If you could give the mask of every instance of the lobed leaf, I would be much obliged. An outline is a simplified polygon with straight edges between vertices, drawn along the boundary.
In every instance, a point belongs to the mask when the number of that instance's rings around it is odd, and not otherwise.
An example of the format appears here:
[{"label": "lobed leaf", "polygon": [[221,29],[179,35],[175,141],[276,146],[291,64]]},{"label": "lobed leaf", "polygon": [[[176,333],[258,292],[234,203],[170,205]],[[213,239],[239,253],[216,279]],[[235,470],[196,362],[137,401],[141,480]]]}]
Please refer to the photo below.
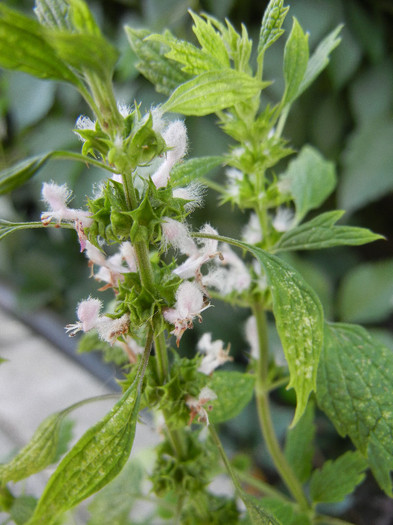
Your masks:
[{"label": "lobed leaf", "polygon": [[241,412],[250,401],[252,397],[255,384],[255,377],[251,375],[235,371],[218,371],[213,374],[209,387],[217,394],[217,399],[211,402],[213,409],[209,416],[211,423],[219,423],[235,417]]},{"label": "lobed leaf", "polygon": [[270,0],[263,17],[260,32],[258,46],[258,58],[283,34],[284,30],[281,28],[290,7],[283,7],[283,0]]},{"label": "lobed leaf", "polygon": [[307,144],[302,149],[296,158],[290,162],[286,172],[281,178],[290,184],[290,191],[295,202],[296,210],[296,218],[298,222],[311,210],[320,206],[332,192],[336,185],[336,174],[334,165],[331,161],[326,161],[318,151]]},{"label": "lobed leaf", "polygon": [[193,31],[202,49],[207,55],[212,57],[223,67],[230,68],[230,63],[227,50],[222,37],[214,28],[208,16],[205,21],[199,16],[190,10],[189,12],[192,17],[194,22]]},{"label": "lobed leaf", "polygon": [[391,437],[393,430],[391,387],[393,376],[393,355],[390,349],[384,346],[377,338],[373,337],[362,327],[355,325],[337,323],[325,325],[325,343],[321,356],[317,382],[318,388],[316,393],[318,405],[332,421],[340,435],[344,436],[348,435],[363,455],[367,456],[370,467],[381,488],[392,497],[392,485],[389,472],[393,469],[393,446]]},{"label": "lobed leaf", "polygon": [[163,46],[158,42],[145,39],[150,33],[146,30],[136,30],[126,26],[125,31],[130,44],[139,61],[136,66],[140,73],[148,79],[155,86],[157,91],[169,96],[178,86],[189,79],[189,75],[185,74],[181,69],[180,65],[166,57],[164,53],[168,50],[168,46]]},{"label": "lobed leaf", "polygon": [[211,71],[203,73],[181,85],[174,91],[169,99],[162,107],[163,111],[168,112],[175,112],[187,115],[201,116],[210,114],[235,105],[259,94],[262,89],[269,84],[266,82],[261,82],[250,76],[244,73],[230,69],[223,69],[215,71]]},{"label": "lobed leaf", "polygon": [[357,451],[348,451],[337,459],[333,461],[326,461],[320,470],[315,470],[311,478],[310,485],[310,497],[314,503],[324,502],[333,503],[342,501],[345,497],[353,492],[357,486],[364,480],[365,476],[364,472],[367,468],[367,460]]},{"label": "lobed leaf", "polygon": [[129,456],[134,438],[140,401],[140,385],[136,380],[104,418],[86,432],[71,450],[63,459],[50,479],[37,505],[35,512],[28,525],[38,525],[43,523],[51,525],[58,516],[76,505],[106,485],[121,471]]},{"label": "lobed leaf", "polygon": [[5,6],[0,3],[0,66],[7,69],[18,70],[40,78],[58,80],[68,82],[80,87],[80,82],[78,78],[58,55],[56,51],[47,40],[42,27],[39,22]]},{"label": "lobed leaf", "polygon": [[297,98],[299,91],[299,87],[305,75],[307,67],[309,55],[308,39],[308,35],[304,33],[298,21],[294,17],[292,29],[287,41],[284,51],[284,68],[285,90],[283,97],[282,105],[284,106],[291,103]]},{"label": "lobed leaf", "polygon": [[226,159],[222,156],[208,156],[204,157],[197,157],[178,164],[171,170],[171,184],[173,187],[184,186],[195,180],[203,177],[210,171],[216,167],[223,165]]},{"label": "lobed leaf", "polygon": [[335,226],[335,224],[342,216],[345,212],[337,209],[336,211],[326,212],[319,215],[313,219],[284,233],[273,249],[276,253],[281,251],[306,250],[320,249],[344,245],[360,245],[375,241],[384,238],[383,236],[376,234],[365,228],[345,226]]}]

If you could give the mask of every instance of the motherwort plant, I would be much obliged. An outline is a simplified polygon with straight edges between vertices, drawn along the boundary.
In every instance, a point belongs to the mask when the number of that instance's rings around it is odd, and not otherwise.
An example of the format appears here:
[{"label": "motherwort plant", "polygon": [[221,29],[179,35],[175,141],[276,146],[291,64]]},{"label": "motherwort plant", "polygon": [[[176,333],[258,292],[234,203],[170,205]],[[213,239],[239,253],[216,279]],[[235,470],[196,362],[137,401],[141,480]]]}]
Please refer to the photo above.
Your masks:
[{"label": "motherwort plant", "polygon": [[[143,114],[138,103],[123,106],[115,100],[111,76],[119,54],[104,38],[84,0],[36,0],[35,20],[0,4],[0,66],[73,85],[85,99],[90,116],[78,116],[74,131],[82,142],[82,152],[52,151],[27,160],[1,173],[0,190],[4,194],[29,180],[51,158],[61,158],[96,166],[107,172],[107,178],[99,187],[91,181],[92,192],[83,209],[72,208],[71,191],[55,177],[42,185],[43,212],[37,222],[23,223],[0,222],[2,237],[24,228],[72,228],[98,286],[96,297],[82,298],[66,330],[70,336],[83,332],[81,347],[96,344],[124,363],[123,395],[103,419],[87,431],[60,461],[38,501],[33,499],[18,522],[32,525],[61,523],[65,513],[100,490],[90,507],[90,524],[107,523],[129,524],[129,514],[138,496],[155,502],[147,523],[218,524],[339,524],[345,521],[320,514],[318,504],[342,501],[363,479],[369,467],[382,489],[391,496],[390,472],[393,467],[391,375],[393,368],[393,354],[360,326],[325,322],[319,296],[287,261],[288,252],[361,244],[381,238],[368,230],[336,224],[344,211],[314,212],[336,188],[335,167],[309,144],[296,153],[282,135],[292,105],[327,65],[331,53],[339,43],[340,27],[328,35],[310,55],[308,37],[295,18],[287,38],[283,58],[284,89],[280,100],[268,103],[263,91],[272,83],[264,78],[264,56],[284,32],[283,26],[288,10],[281,0],[271,0],[262,21],[258,42],[254,48],[244,25],[239,32],[228,22],[190,12],[198,45],[178,39],[168,31],[158,35],[126,26],[127,37],[138,59],[137,68],[167,97],[166,102]],[[227,457],[215,425],[236,417],[254,397],[262,438],[281,481],[281,490],[251,476],[252,471]],[[26,446],[10,462],[0,465],[0,506],[15,520],[15,508],[22,503],[12,485],[58,461],[57,447],[64,418],[73,406],[46,419]],[[199,324],[212,304],[218,310],[222,301],[247,309],[246,337],[250,345],[247,369],[218,368],[233,359],[229,341],[215,340],[205,332],[188,358],[182,356],[183,334]],[[201,207],[208,186],[219,192],[221,203],[229,203],[249,216],[240,239],[223,237],[209,221],[196,232],[188,218],[195,208]],[[181,116],[214,114],[233,145],[221,155],[187,159],[187,128]],[[355,448],[317,469],[313,468],[314,413],[316,404],[331,420],[339,433],[351,439]],[[148,468],[129,458],[139,414],[144,409],[153,414],[162,439],[155,451],[154,464]],[[269,397],[272,390],[284,385],[296,393],[296,409],[283,448],[274,431]],[[286,361],[280,367],[269,350],[268,325],[276,327]],[[234,485],[228,496],[218,495],[209,487],[213,479],[226,470]],[[220,165],[226,172],[222,185],[207,178],[209,172]],[[99,298],[101,290],[112,290],[114,300],[107,306]],[[150,491],[146,494],[143,476],[150,478]],[[120,496],[119,505],[111,505],[114,495]]]}]

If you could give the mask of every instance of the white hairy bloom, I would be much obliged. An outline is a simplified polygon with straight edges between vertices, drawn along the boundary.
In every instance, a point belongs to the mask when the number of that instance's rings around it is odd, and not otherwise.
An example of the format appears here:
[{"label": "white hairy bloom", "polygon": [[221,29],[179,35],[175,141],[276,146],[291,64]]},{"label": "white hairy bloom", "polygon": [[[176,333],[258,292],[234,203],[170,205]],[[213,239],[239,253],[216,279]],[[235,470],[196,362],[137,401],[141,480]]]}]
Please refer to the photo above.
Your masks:
[{"label": "white hairy bloom", "polygon": [[[89,260],[89,264],[92,269],[94,265],[99,266],[99,268],[97,272],[93,274],[96,280],[106,282],[110,286],[116,286],[118,281],[122,281],[124,278],[123,274],[125,273],[137,271],[135,252],[130,242],[122,244],[119,252],[107,258],[98,248],[88,241],[87,240],[85,253]],[[122,265],[124,260],[126,262],[127,266]]]},{"label": "white hairy bloom", "polygon": [[202,205],[204,193],[204,187],[200,184],[194,182],[185,187],[175,188],[172,193],[173,197],[181,199],[188,201],[184,207],[186,211],[192,211],[196,208]]},{"label": "white hairy bloom", "polygon": [[289,230],[293,227],[294,223],[294,215],[293,211],[288,208],[281,207],[277,209],[275,217],[273,219],[272,224],[276,231],[281,232],[285,232]]},{"label": "white hairy bloom", "polygon": [[191,396],[187,396],[186,400],[186,404],[190,409],[190,417],[189,424],[192,423],[196,416],[198,416],[198,422],[209,424],[208,411],[212,410],[213,406],[209,403],[217,398],[217,396],[213,390],[206,386],[200,391],[198,398],[195,398]]},{"label": "white hairy bloom", "polygon": [[230,346],[224,349],[224,344],[222,340],[218,340],[212,341],[211,333],[205,333],[199,341],[197,346],[199,351],[205,354],[198,369],[202,373],[209,375],[218,367],[228,361],[232,361],[234,359],[229,356]]},{"label": "white hairy bloom", "polygon": [[257,359],[259,358],[259,346],[257,328],[256,320],[255,316],[250,316],[247,320],[245,324],[245,334],[246,340],[250,347],[251,351],[250,353],[252,358]]},{"label": "white hairy bloom", "polygon": [[183,122],[178,120],[169,124],[167,128],[162,135],[167,147],[169,148],[165,155],[166,157],[157,170],[152,176],[152,180],[156,188],[166,187],[168,183],[170,175],[170,172],[175,164],[183,158],[187,149],[187,133],[186,128]]},{"label": "white hairy bloom", "polygon": [[239,256],[228,246],[224,245],[220,251],[221,255],[219,263],[217,260],[218,266],[209,271],[203,278],[203,283],[205,286],[212,287],[218,290],[221,294],[226,295],[236,290],[236,291],[240,292],[248,289],[251,283],[251,277],[247,267]]},{"label": "white hairy bloom", "polygon": [[263,235],[258,217],[255,213],[251,213],[248,224],[243,228],[242,235],[242,239],[246,242],[250,244],[256,244],[262,241]]}]

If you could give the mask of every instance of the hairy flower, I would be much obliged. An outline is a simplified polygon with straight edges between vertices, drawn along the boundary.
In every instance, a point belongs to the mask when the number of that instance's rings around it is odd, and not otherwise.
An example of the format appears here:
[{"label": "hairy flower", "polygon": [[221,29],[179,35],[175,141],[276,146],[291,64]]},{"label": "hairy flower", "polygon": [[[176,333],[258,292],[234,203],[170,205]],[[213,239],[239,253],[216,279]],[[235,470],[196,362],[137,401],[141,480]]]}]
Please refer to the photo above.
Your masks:
[{"label": "hairy flower", "polygon": [[230,346],[229,344],[225,350],[223,340],[218,340],[212,341],[211,333],[205,333],[199,341],[197,346],[199,351],[205,354],[198,369],[202,373],[209,375],[218,367],[228,361],[232,361],[234,359],[228,355],[230,350]]},{"label": "hairy flower", "polygon": [[246,242],[251,244],[255,244],[261,242],[263,238],[263,234],[258,217],[255,213],[251,213],[248,224],[243,228],[242,235],[242,239]]},{"label": "hairy flower", "polygon": [[277,210],[272,222],[273,226],[277,232],[285,232],[291,229],[294,225],[294,215],[293,211],[288,208],[281,207],[277,209]]},{"label": "hairy flower", "polygon": [[185,330],[193,327],[193,321],[196,316],[200,321],[201,319],[200,313],[210,306],[205,304],[204,296],[198,286],[192,282],[186,281],[181,283],[176,293],[176,303],[174,308],[167,308],[163,313],[165,320],[176,328],[170,333],[176,336],[176,342],[178,347],[181,338]]},{"label": "hairy flower", "polygon": [[166,157],[157,170],[152,176],[152,180],[156,188],[166,187],[168,183],[170,175],[170,172],[175,164],[183,158],[186,153],[187,147],[187,133],[186,128],[183,122],[178,120],[169,124],[167,128],[162,135],[167,147],[169,148],[166,153]]},{"label": "hairy flower", "polygon": [[[124,278],[123,274],[125,273],[137,271],[136,256],[131,243],[127,242],[122,244],[119,252],[107,258],[98,248],[88,241],[87,240],[85,253],[89,260],[89,265],[92,269],[95,265],[100,267],[97,272],[93,274],[96,280],[107,283],[107,287],[112,287],[117,285],[118,281],[122,281]],[[127,266],[122,265],[124,260]]]},{"label": "hairy flower", "polygon": [[251,277],[247,267],[239,256],[228,246],[224,245],[220,251],[221,257],[217,267],[209,271],[203,278],[203,284],[208,287],[212,287],[218,290],[221,294],[226,295],[234,291],[241,292],[248,289],[251,283]]},{"label": "hairy flower", "polygon": [[190,409],[190,414],[189,425],[193,422],[196,416],[198,416],[198,422],[209,424],[208,411],[211,411],[213,407],[208,403],[218,398],[213,390],[206,386],[200,391],[198,398],[195,398],[191,396],[187,396],[186,400],[186,404]]}]

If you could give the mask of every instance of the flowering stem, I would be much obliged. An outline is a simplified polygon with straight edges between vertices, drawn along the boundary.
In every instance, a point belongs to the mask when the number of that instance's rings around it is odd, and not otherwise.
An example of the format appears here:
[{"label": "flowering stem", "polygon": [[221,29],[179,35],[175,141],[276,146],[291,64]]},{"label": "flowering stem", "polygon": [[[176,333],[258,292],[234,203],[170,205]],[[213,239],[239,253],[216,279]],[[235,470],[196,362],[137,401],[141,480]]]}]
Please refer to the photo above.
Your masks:
[{"label": "flowering stem", "polygon": [[262,433],[268,450],[282,479],[285,483],[290,493],[302,508],[308,508],[309,506],[302,489],[302,487],[287,461],[281,449],[276,436],[271,416],[268,394],[268,351],[267,328],[266,315],[262,301],[256,299],[253,304],[253,313],[256,319],[259,345],[259,356],[257,364],[256,393],[256,398],[258,414]]}]

